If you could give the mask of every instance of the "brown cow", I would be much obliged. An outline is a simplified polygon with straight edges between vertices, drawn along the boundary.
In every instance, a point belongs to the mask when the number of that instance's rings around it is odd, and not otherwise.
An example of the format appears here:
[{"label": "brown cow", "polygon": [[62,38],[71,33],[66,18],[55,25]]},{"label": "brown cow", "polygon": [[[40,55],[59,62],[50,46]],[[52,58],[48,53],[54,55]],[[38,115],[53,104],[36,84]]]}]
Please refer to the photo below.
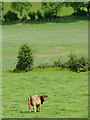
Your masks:
[{"label": "brown cow", "polygon": [[48,96],[49,95],[32,95],[28,97],[28,102],[29,108],[29,112],[31,112],[31,105],[33,106],[34,112],[36,112],[36,108],[37,108],[37,112],[39,107],[39,113],[40,111],[40,107],[42,103],[43,105],[43,103],[46,99]]}]

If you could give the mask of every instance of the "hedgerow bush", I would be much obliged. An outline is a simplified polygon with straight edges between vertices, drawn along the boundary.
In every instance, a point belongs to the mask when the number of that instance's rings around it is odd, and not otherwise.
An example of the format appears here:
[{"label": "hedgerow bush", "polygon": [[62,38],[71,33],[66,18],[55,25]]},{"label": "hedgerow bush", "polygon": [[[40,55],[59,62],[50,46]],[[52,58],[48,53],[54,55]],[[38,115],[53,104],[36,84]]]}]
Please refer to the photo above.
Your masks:
[{"label": "hedgerow bush", "polygon": [[27,20],[27,16],[25,14],[22,18],[22,22],[23,21]]},{"label": "hedgerow bush", "polygon": [[76,16],[87,16],[87,12],[84,10],[78,9],[77,12],[76,12],[71,15]]},{"label": "hedgerow bush", "polygon": [[57,67],[68,68],[68,66],[67,62],[64,62],[59,59],[56,61],[54,61],[52,67]]},{"label": "hedgerow bush", "polygon": [[18,57],[18,62],[17,63],[15,71],[16,70],[29,71],[30,70],[32,65],[33,65],[33,58],[32,51],[27,44],[23,44],[25,45],[22,45],[19,51],[18,55],[17,59]]},{"label": "hedgerow bush", "polygon": [[39,9],[36,14],[37,14],[38,20],[42,19],[43,17],[41,12],[40,11]]},{"label": "hedgerow bush", "polygon": [[47,62],[42,64],[41,64],[37,67],[40,68],[49,68],[53,66],[51,65]]},{"label": "hedgerow bush", "polygon": [[54,61],[52,66],[55,67],[61,67],[62,65],[62,60],[61,62],[60,57],[58,60]]},{"label": "hedgerow bush", "polygon": [[88,63],[85,57],[76,57],[78,56],[74,54],[70,54],[69,57],[68,64],[68,68],[72,68],[71,69],[76,71],[77,72],[84,72],[88,70]]},{"label": "hedgerow bush", "polygon": [[19,20],[18,15],[14,12],[10,10],[11,11],[9,11],[2,17],[6,20],[4,21],[12,21],[10,22],[14,21]]},{"label": "hedgerow bush", "polygon": [[69,68],[72,70],[76,71],[77,72],[84,72],[88,70],[90,70],[90,65],[88,68],[88,62],[86,58],[84,57],[79,57],[75,54],[73,54],[71,53],[68,57],[69,59],[68,60],[64,62],[65,61],[60,60],[60,57],[59,59],[54,61],[52,65],[48,63],[44,63],[38,66],[40,68],[45,68],[56,67]]},{"label": "hedgerow bush", "polygon": [[54,67],[58,67],[69,68],[72,70],[76,71],[77,72],[84,72],[88,70],[88,62],[86,58],[84,57],[78,57],[78,56],[74,54],[71,54],[67,57],[69,57],[68,61],[64,62],[59,59],[56,61],[54,61],[52,66]]},{"label": "hedgerow bush", "polygon": [[48,10],[44,11],[44,17],[47,19],[51,19],[52,17],[52,12],[50,11],[46,11]]},{"label": "hedgerow bush", "polygon": [[30,18],[30,20],[35,20],[36,13],[34,12],[29,12],[28,15]]}]

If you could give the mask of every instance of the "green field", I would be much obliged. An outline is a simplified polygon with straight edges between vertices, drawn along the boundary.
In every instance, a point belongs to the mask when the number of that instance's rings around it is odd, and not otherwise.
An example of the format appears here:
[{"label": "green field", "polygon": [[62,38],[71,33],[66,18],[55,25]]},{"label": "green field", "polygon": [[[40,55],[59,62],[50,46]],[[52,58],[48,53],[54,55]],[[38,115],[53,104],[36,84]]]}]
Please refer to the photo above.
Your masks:
[{"label": "green field", "polygon": [[53,61],[59,58],[60,58],[63,60],[67,60],[67,58],[70,53],[71,52],[75,52],[80,56],[88,56],[88,22],[86,21],[76,21],[78,22],[56,23],[50,23],[34,24],[12,25],[3,25],[2,30],[3,28],[3,45],[2,43],[3,51],[3,69],[10,69],[14,68],[16,63],[18,52],[19,49],[22,44],[27,43],[30,45],[33,50],[33,53],[35,57],[34,62],[34,64],[35,66],[45,62],[52,63],[53,63]]},{"label": "green field", "polygon": [[[57,22],[43,23],[18,24],[10,25],[2,25],[3,37],[2,45],[3,61],[2,65],[3,69],[3,83],[2,88],[3,94],[2,92],[3,104],[3,117],[8,118],[22,118],[20,117],[27,118],[84,118],[88,117],[88,72],[77,73],[72,71],[68,69],[57,68],[43,69],[39,69],[35,68],[31,71],[26,73],[12,73],[11,70],[15,68],[15,65],[17,61],[18,50],[22,44],[27,43],[30,45],[33,50],[34,58],[34,65],[36,66],[43,63],[47,62],[51,64],[52,64],[54,60],[60,58],[64,61],[68,59],[68,54],[69,56],[70,52],[75,52],[77,55],[82,56],[88,57],[88,22],[84,20],[80,20],[72,22],[68,20],[67,22],[55,23]],[[31,113],[28,112],[28,103],[27,99],[30,94],[48,94],[49,97],[48,97],[46,101],[41,107],[41,112],[35,113],[33,112],[33,108]]]},{"label": "green field", "polygon": [[[3,75],[3,117],[10,118],[22,118],[20,117],[27,118],[84,118],[88,117],[88,83],[87,78],[88,80],[88,74],[87,72],[83,73],[77,73],[70,71],[58,68],[56,69],[44,69],[42,72],[40,69],[36,69],[30,72],[26,73],[16,73],[4,72]],[[31,111],[33,112],[29,113],[28,106],[28,96],[31,94],[48,94],[49,97],[48,97],[46,101],[41,107],[41,112],[35,113],[34,113],[32,108]]]}]

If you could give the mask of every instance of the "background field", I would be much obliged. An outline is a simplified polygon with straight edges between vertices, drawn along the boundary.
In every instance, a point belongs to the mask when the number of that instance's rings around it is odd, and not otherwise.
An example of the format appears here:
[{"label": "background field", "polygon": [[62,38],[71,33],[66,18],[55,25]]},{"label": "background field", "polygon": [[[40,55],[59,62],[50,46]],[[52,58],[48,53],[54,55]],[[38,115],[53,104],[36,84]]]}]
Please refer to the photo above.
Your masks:
[{"label": "background field", "polygon": [[[38,69],[36,68],[29,72],[25,73],[13,73],[9,70],[13,70],[17,61],[17,57],[18,51],[21,45],[25,43],[29,44],[33,50],[34,58],[34,66],[47,62],[51,64],[55,60],[59,58],[60,58],[64,61],[68,59],[68,54],[69,56],[70,52],[74,52],[80,56],[83,56],[88,57],[88,22],[84,20],[76,20],[78,21],[73,20],[73,22],[69,21],[62,21],[58,23],[54,22],[46,23],[38,23],[22,24],[8,25],[4,25],[2,26],[3,36],[2,46],[3,58],[3,88],[2,86],[3,94],[3,117],[10,118],[22,118],[20,117],[27,118],[79,118],[88,117],[88,72],[77,73],[69,70],[69,69],[54,68],[46,69]],[[27,99],[30,94],[48,94],[49,97],[48,97],[46,101],[41,107],[42,112],[35,113],[33,112],[33,108],[31,115],[28,111],[28,104]]]},{"label": "background field", "polygon": [[47,62],[52,64],[54,60],[60,58],[65,61],[66,59],[67,61],[67,57],[70,53],[71,52],[76,52],[76,54],[83,56],[88,56],[88,23],[89,22],[81,20],[83,21],[71,22],[63,23],[65,22],[59,23],[51,23],[33,24],[15,25],[3,25],[3,69],[13,69],[15,66],[17,58],[18,51],[21,45],[25,43],[28,43],[31,47],[33,49],[33,53],[35,57],[34,64],[35,66],[40,64],[43,63]]}]

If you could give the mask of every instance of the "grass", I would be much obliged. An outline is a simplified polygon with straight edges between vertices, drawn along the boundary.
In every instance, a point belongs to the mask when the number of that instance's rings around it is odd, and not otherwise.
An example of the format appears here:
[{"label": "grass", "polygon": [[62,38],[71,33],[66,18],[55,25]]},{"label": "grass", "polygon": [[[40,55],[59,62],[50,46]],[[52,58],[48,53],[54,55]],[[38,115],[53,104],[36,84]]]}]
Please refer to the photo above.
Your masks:
[{"label": "grass", "polygon": [[51,23],[53,22],[47,23],[38,24],[32,23],[34,24],[30,24],[16,25],[18,24],[10,25],[4,25],[2,26],[3,32],[3,39],[2,43],[3,51],[2,49],[3,55],[3,69],[10,69],[14,68],[17,61],[18,50],[22,44],[27,43],[30,45],[33,50],[34,55],[35,57],[34,61],[34,65],[37,65],[46,62],[51,63],[55,60],[59,58],[60,58],[63,60],[67,60],[68,56],[69,53],[70,55],[70,52],[75,52],[80,56],[88,56],[88,22],[83,20],[79,21],[79,20],[75,22],[64,23],[64,20],[63,23]]},{"label": "grass", "polygon": [[[76,73],[65,69],[57,68],[51,68],[49,69],[43,69],[41,72],[41,69],[33,69],[32,71],[25,73],[12,73],[9,71],[3,72],[3,117],[10,118],[87,118],[88,116],[88,86],[88,74],[87,72],[81,73]],[[46,101],[41,107],[41,112],[34,113],[32,108],[31,111],[33,112],[29,113],[28,110],[28,96],[31,94],[48,94],[49,97],[48,97]]]}]

